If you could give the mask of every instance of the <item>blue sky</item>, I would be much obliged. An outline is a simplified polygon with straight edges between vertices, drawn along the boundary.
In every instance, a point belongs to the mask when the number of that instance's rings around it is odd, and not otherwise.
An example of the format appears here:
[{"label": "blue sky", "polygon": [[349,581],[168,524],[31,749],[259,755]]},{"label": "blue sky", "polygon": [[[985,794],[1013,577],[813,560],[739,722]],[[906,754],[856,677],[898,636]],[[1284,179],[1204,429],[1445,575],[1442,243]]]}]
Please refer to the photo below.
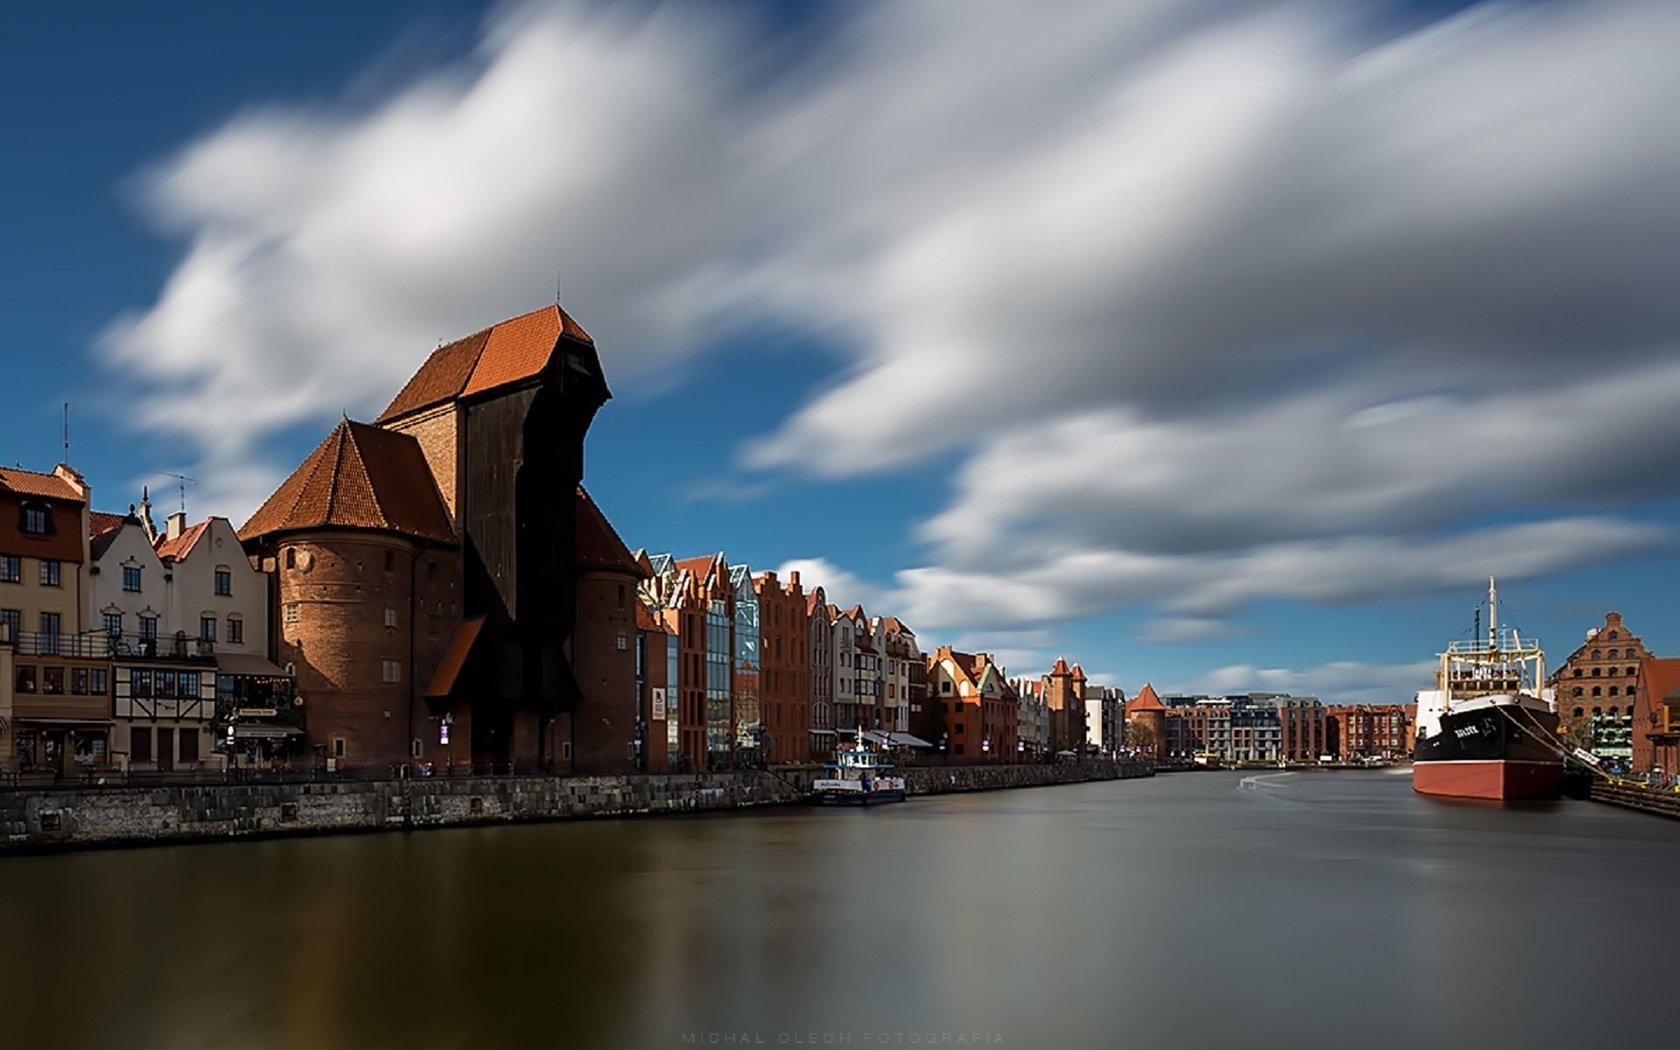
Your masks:
[{"label": "blue sky", "polygon": [[0,11],[0,123],[12,162],[0,169],[0,307],[8,321],[4,456],[40,470],[59,459],[62,403],[71,400],[73,453],[103,509],[122,509],[148,481],[167,507],[184,472],[189,512],[243,519],[343,413],[371,419],[435,344],[560,296],[598,342],[616,395],[591,432],[587,483],[631,545],[791,567],[939,642],[998,651],[1014,673],[1039,673],[1060,654],[1126,690],[1290,690],[1338,699],[1399,700],[1426,684],[1433,653],[1467,628],[1489,572],[1500,574],[1507,617],[1545,640],[1556,663],[1613,607],[1661,654],[1680,636],[1673,603],[1677,359],[1680,145],[1668,131],[1680,87],[1666,44],[1680,37],[1680,11],[1663,3],[1326,3],[1262,0],[1012,3],[618,5],[369,3],[5,5]]}]

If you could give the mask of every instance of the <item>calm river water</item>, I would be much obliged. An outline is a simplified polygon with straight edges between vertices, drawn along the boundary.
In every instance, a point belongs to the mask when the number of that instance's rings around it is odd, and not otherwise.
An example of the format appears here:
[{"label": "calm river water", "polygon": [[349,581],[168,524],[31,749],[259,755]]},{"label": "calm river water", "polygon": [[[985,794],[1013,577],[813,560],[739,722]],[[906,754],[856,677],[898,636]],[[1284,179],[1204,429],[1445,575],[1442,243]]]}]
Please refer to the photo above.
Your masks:
[{"label": "calm river water", "polygon": [[1509,809],[1415,798],[1407,775],[1377,773],[1207,774],[925,799],[869,811],[786,810],[701,818],[558,824],[1,859],[0,1017],[6,1046],[374,1048],[978,1045],[1047,1048],[1309,1047],[1526,1048],[1671,1045],[1655,1032],[1672,982],[1680,824],[1584,802]]}]

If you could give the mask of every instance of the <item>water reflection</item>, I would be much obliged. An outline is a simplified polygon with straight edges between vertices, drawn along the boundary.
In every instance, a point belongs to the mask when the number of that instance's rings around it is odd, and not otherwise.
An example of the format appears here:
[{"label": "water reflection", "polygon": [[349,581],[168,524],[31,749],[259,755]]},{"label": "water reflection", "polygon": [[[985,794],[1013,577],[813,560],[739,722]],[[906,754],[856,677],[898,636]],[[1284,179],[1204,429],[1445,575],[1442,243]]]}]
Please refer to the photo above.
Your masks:
[{"label": "water reflection", "polygon": [[[128,1047],[677,1047],[744,1035],[774,1046],[846,1034],[854,1047],[961,1035],[1032,1047],[1575,1045],[1641,1017],[1636,984],[1623,978],[1664,963],[1642,917],[1665,894],[1680,851],[1673,824],[1580,802],[1538,811],[1456,807],[1413,796],[1405,777],[1358,773],[1279,778],[1246,787],[1223,773],[922,800],[873,812],[790,810],[720,817],[519,827],[16,858],[0,861],[0,891],[12,917],[0,970],[9,1045]],[[1552,990],[1566,971],[1576,1009],[1559,1010]]]}]

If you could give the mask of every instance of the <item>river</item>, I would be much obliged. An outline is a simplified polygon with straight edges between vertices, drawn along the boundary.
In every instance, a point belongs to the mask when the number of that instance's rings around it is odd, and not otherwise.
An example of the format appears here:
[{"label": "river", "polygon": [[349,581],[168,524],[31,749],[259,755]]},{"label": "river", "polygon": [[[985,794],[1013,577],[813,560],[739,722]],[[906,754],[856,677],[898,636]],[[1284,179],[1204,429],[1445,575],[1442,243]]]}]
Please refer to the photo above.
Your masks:
[{"label": "river", "polygon": [[1403,771],[1277,774],[1208,773],[930,798],[867,811],[789,809],[739,814],[264,841],[1,859],[0,1017],[6,1046],[384,1048],[972,1045],[1047,1048],[1311,1047],[1524,1048],[1641,1045],[1668,1004],[1680,824],[1582,801],[1514,808],[1417,798]]}]

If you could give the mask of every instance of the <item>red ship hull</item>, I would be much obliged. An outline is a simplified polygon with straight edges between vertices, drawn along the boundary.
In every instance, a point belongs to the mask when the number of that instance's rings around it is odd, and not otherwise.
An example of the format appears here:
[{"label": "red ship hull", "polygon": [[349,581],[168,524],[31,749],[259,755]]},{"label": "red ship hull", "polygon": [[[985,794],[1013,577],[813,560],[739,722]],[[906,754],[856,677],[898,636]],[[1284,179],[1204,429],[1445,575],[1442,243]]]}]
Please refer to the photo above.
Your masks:
[{"label": "red ship hull", "polygon": [[1560,761],[1495,759],[1416,762],[1413,767],[1413,787],[1417,793],[1450,797],[1506,801],[1554,800],[1561,797],[1563,767]]}]

